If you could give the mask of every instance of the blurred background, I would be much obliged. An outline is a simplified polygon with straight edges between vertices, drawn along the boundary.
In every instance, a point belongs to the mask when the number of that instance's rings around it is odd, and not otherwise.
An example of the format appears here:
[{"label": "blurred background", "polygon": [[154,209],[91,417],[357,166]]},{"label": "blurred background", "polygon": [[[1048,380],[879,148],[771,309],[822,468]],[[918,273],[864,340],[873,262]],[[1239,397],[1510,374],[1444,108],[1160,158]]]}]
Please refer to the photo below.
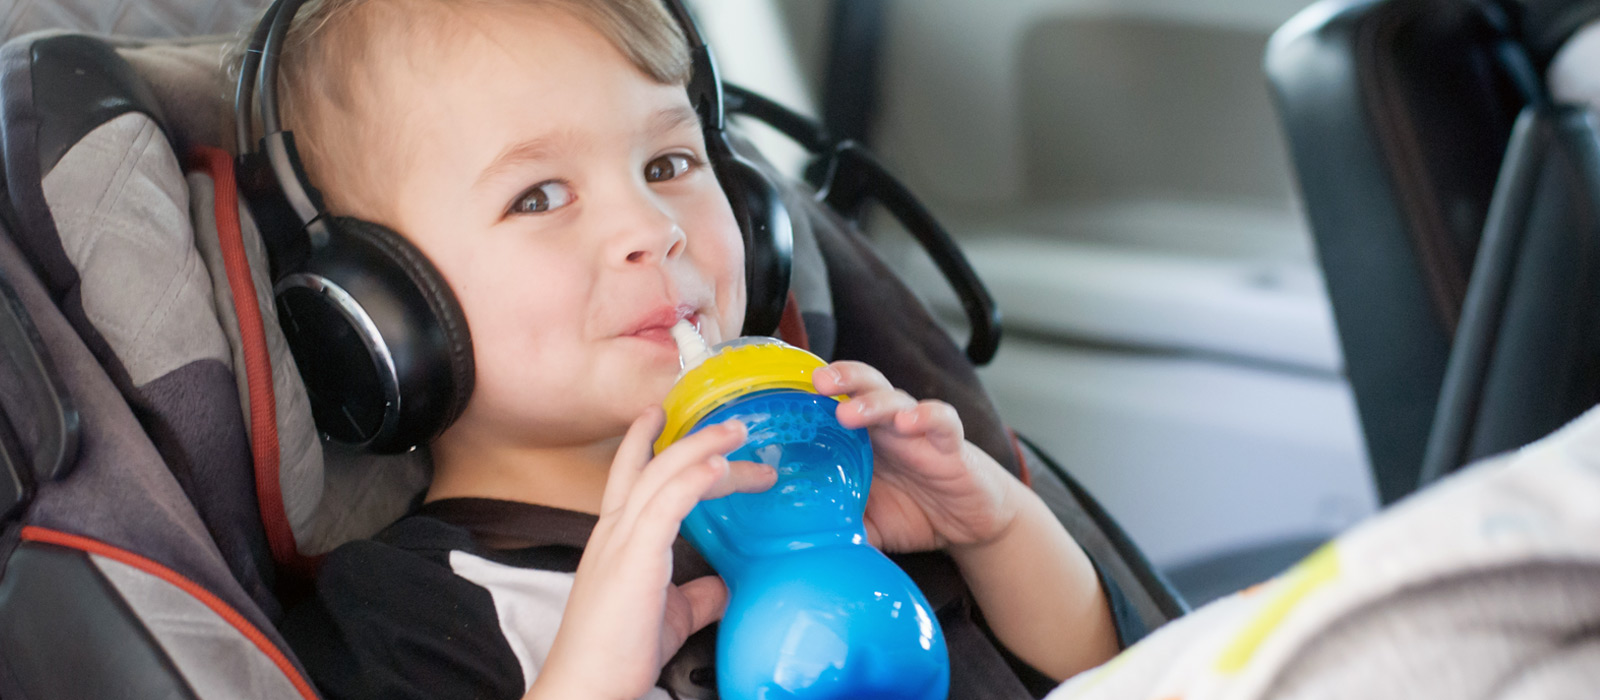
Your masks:
[{"label": "blurred background", "polygon": [[[1006,320],[999,357],[981,373],[1006,419],[1060,461],[1091,491],[1193,604],[1267,577],[1376,508],[1377,500],[1330,312],[1260,63],[1270,34],[1308,3],[1296,0],[697,0],[726,77],[868,143],[953,232],[997,298]],[[0,0],[0,36],[55,26],[145,36],[181,36],[234,31],[256,13],[263,0]],[[961,339],[959,307],[920,249],[891,226],[872,221],[873,239]],[[772,133],[754,130],[767,155],[796,175],[807,165],[804,152]]]}]

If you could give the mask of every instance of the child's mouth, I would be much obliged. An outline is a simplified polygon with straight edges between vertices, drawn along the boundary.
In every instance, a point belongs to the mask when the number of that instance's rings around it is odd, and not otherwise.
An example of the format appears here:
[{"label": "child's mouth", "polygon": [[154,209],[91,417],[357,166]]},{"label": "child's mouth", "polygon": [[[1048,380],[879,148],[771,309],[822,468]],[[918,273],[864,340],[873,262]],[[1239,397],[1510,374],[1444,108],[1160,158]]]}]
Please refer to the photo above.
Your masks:
[{"label": "child's mouth", "polygon": [[676,307],[666,307],[653,311],[639,322],[625,337],[631,337],[662,345],[676,351],[676,342],[671,335],[671,329],[680,319],[689,321],[698,331],[700,327],[700,317],[691,306],[681,305]]},{"label": "child's mouth", "polygon": [[668,344],[676,347],[675,343],[672,339],[668,328],[651,328],[637,332],[630,335],[632,337],[653,342]]}]

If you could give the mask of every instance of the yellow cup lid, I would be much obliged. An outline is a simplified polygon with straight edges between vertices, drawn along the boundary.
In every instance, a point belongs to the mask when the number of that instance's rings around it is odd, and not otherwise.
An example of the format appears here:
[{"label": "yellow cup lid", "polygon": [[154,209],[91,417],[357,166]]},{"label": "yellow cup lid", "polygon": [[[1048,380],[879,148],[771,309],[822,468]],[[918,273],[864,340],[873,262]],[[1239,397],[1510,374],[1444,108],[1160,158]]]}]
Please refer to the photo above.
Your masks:
[{"label": "yellow cup lid", "polygon": [[811,353],[773,338],[747,337],[720,344],[712,356],[680,377],[663,402],[666,424],[655,445],[657,454],[683,436],[708,414],[728,401],[746,394],[772,389],[793,389],[815,393],[811,375],[814,370],[827,365],[822,359]]}]

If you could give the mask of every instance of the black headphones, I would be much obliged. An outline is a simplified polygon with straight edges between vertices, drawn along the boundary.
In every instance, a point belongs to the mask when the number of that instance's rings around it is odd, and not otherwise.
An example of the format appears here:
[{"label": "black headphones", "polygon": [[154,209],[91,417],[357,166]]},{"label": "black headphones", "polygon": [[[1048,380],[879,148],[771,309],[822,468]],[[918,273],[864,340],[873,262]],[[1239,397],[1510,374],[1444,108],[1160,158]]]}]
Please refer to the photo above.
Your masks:
[{"label": "black headphones", "polygon": [[[242,62],[236,96],[237,181],[268,249],[279,320],[307,388],[317,427],[332,439],[376,452],[402,452],[429,441],[445,430],[464,410],[475,382],[472,342],[464,314],[441,274],[413,244],[385,226],[349,217],[335,217],[326,213],[320,193],[309,183],[294,146],[293,134],[281,128],[277,103],[277,74],[281,48],[290,22],[304,0],[275,0],[254,30]],[[687,94],[701,121],[709,157],[744,236],[748,303],[743,333],[768,335],[776,329],[787,299],[792,257],[792,224],[775,185],[757,167],[733,151],[724,127],[723,90],[712,54],[682,0],[664,0],[687,39],[693,62]],[[260,147],[251,149],[251,101],[259,96]]]}]

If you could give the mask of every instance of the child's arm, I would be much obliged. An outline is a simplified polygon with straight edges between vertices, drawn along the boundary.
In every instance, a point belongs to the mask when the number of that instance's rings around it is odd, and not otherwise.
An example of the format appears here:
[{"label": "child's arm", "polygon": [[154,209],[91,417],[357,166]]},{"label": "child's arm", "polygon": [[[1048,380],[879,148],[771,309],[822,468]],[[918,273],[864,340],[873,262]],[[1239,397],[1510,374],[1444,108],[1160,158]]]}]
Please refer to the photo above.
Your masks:
[{"label": "child's arm", "polygon": [[723,456],[744,444],[745,427],[734,421],[699,431],[651,458],[651,445],[665,422],[660,409],[652,409],[636,421],[621,442],[610,472],[598,521],[582,556],[557,635],[545,663],[525,698],[572,700],[630,700],[645,695],[655,684],[662,666],[690,635],[720,617],[728,597],[724,583],[711,575],[677,586],[671,585],[671,548],[682,520],[700,500],[719,497],[735,491],[752,492],[768,489],[777,479],[771,467],[747,462],[730,462]]},{"label": "child's arm", "polygon": [[886,551],[914,551],[945,548],[957,562],[992,630],[1013,653],[1046,674],[1060,680],[1107,660],[1118,648],[1109,607],[1088,558],[1035,493],[1016,480],[984,452],[964,439],[962,424],[954,409],[941,401],[918,401],[891,386],[879,371],[857,362],[837,362],[814,374],[815,388],[828,395],[849,394],[852,398],[839,406],[838,418],[847,428],[867,427],[874,447],[875,472],[866,515],[869,537]]},{"label": "child's arm", "polygon": [[[1118,640],[1110,608],[1095,571],[1086,555],[1038,496],[1007,474],[1012,489],[1022,492],[1017,498],[1019,511],[1009,527],[992,540],[977,544],[952,544],[946,548],[958,564],[993,632],[1017,655],[1042,672],[1059,681],[1106,661],[1119,650]],[[967,449],[982,452],[968,442]]]}]

